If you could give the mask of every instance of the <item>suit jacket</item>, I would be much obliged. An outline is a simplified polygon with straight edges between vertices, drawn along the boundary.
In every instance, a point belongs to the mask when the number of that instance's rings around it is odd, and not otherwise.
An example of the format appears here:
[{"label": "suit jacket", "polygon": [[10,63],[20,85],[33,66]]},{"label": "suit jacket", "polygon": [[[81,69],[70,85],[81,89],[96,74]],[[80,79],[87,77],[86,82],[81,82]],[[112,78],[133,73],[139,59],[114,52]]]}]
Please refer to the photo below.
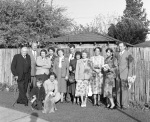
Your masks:
[{"label": "suit jacket", "polygon": [[[67,58],[64,58],[64,61],[62,61],[61,76],[61,77],[65,78],[67,76],[68,78],[69,74],[69,62]],[[57,74],[59,69],[59,58],[60,57],[56,58],[54,62],[53,69],[54,73]]]},{"label": "suit jacket", "polygon": [[132,74],[132,62],[129,62],[128,58],[130,57],[128,56],[132,54],[129,54],[129,52],[125,50],[123,54],[121,56],[119,53],[118,60],[118,68],[120,76],[121,79],[126,80],[127,80],[128,76],[131,76]]},{"label": "suit jacket", "polygon": [[[27,53],[30,55],[31,61],[31,76],[35,76],[36,70],[36,60],[34,56],[33,55],[32,50],[31,50]],[[37,53],[36,58],[40,55],[39,51],[36,51],[36,55]]]},{"label": "suit jacket", "polygon": [[70,60],[70,66],[72,67],[72,71],[70,71],[70,75],[75,75],[76,66],[77,62],[77,59],[72,59],[74,60]]},{"label": "suit jacket", "polygon": [[13,58],[11,65],[11,69],[12,73],[14,76],[18,76],[18,81],[22,81],[20,80],[24,79],[24,73],[25,75],[24,71],[25,67],[27,70],[26,74],[28,74],[29,79],[31,76],[31,60],[29,55],[27,53],[26,58],[28,64],[28,68],[27,66],[26,68],[24,62],[25,60],[21,54],[16,54]]},{"label": "suit jacket", "polygon": [[76,68],[75,77],[76,80],[87,80],[91,78],[92,71],[89,65],[88,66],[88,62],[84,64],[83,59],[78,59],[80,60],[77,60]]}]

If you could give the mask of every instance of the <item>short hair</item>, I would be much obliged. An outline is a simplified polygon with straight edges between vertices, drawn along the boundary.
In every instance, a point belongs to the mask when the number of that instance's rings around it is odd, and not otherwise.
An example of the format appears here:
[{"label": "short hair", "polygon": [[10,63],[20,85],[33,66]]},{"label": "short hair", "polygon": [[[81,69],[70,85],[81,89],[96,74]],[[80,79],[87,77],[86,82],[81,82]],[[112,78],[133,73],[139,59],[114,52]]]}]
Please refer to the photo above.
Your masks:
[{"label": "short hair", "polygon": [[49,46],[48,51],[51,50],[54,52],[55,52],[55,48],[54,47],[50,47]]},{"label": "short hair", "polygon": [[57,48],[57,54],[58,56],[58,52],[61,51],[64,53],[64,49],[59,48],[58,50]]},{"label": "short hair", "polygon": [[36,82],[40,82],[43,83],[42,79],[40,78],[38,78]]},{"label": "short hair", "polygon": [[57,77],[55,73],[54,72],[50,72],[49,77],[53,75],[55,78],[56,80]]},{"label": "short hair", "polygon": [[126,48],[126,43],[122,42],[119,42],[118,45],[122,43]]},{"label": "short hair", "polygon": [[41,56],[41,53],[44,52],[45,52],[46,55],[47,53],[48,52],[44,49],[43,48],[40,52],[40,56]]},{"label": "short hair", "polygon": [[69,47],[72,48],[72,47],[75,48],[75,45],[74,44],[70,44]]},{"label": "short hair", "polygon": [[35,41],[33,41],[32,44],[39,44]]},{"label": "short hair", "polygon": [[80,59],[82,56],[80,51],[76,51],[75,55],[75,59],[77,55],[80,55]]},{"label": "short hair", "polygon": [[113,53],[113,49],[112,48],[108,48],[107,47],[106,52],[111,51],[109,52]]},{"label": "short hair", "polygon": [[94,53],[96,50],[97,49],[101,52],[102,52],[102,48],[98,47],[94,48]]},{"label": "short hair", "polygon": [[81,51],[81,54],[86,53],[88,58],[89,56],[89,54],[87,50],[85,49]]}]

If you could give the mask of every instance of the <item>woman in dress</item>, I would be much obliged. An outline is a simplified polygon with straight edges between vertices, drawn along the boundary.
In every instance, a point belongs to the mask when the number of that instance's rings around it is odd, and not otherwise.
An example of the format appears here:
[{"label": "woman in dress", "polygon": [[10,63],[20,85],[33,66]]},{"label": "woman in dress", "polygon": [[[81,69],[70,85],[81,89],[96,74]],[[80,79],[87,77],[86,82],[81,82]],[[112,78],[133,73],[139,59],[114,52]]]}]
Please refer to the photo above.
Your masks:
[{"label": "woman in dress", "polygon": [[89,59],[87,58],[88,54],[86,50],[83,50],[82,53],[82,59],[78,60],[77,61],[75,76],[76,82],[77,82],[76,87],[76,91],[75,96],[80,96],[81,98],[81,107],[86,107],[87,98],[88,92],[89,81],[91,77],[91,68],[89,64]]},{"label": "woman in dress", "polygon": [[93,104],[94,106],[98,105],[99,106],[101,102],[100,101],[100,96],[102,93],[102,88],[103,78],[102,71],[102,67],[104,64],[104,57],[100,55],[101,51],[101,48],[100,47],[96,47],[94,50],[95,56],[91,57],[92,67],[93,71],[92,75],[92,79],[91,84],[93,97],[94,99]]},{"label": "woman in dress", "polygon": [[[50,95],[51,96],[47,98],[51,100],[49,101],[51,101],[53,106],[49,107],[51,108],[50,112],[54,112],[54,110],[57,110],[55,106],[55,103],[59,101],[60,99],[60,93],[58,91],[58,81],[56,79],[56,75],[53,71],[52,73],[51,71],[49,79],[45,81],[43,85],[45,90],[46,96]],[[45,110],[47,109],[46,107]]]},{"label": "woman in dress", "polygon": [[65,92],[66,94],[67,88],[67,83],[69,72],[69,63],[68,59],[64,57],[64,50],[62,49],[58,49],[57,52],[58,57],[55,59],[53,67],[53,70],[57,77],[58,85],[58,91],[60,92],[61,96],[61,103],[63,102],[64,94]]},{"label": "woman in dress", "polygon": [[79,103],[79,97],[75,98],[75,91],[76,87],[75,74],[77,59],[78,61],[81,57],[81,52],[79,51],[78,50],[75,54],[75,59],[71,60],[70,63],[69,69],[70,73],[70,76],[69,77],[73,78],[73,82],[70,82],[69,91],[69,92],[71,95],[73,103],[76,103],[76,101],[78,105]]},{"label": "woman in dress", "polygon": [[107,100],[108,102],[106,106],[108,108],[113,109],[115,106],[113,98],[112,90],[113,92],[113,87],[115,87],[116,69],[117,71],[117,61],[113,56],[113,50],[111,48],[107,48],[106,51],[107,56],[105,60],[105,65],[103,66],[104,74],[104,78],[105,82],[104,87],[104,97],[105,97],[109,100]]},{"label": "woman in dress", "polygon": [[49,70],[51,66],[51,63],[50,58],[46,57],[47,51],[44,49],[43,48],[40,52],[40,56],[37,57],[36,64],[36,78],[39,79],[39,78],[42,79],[43,82],[48,79],[49,75],[48,77],[49,73]]}]

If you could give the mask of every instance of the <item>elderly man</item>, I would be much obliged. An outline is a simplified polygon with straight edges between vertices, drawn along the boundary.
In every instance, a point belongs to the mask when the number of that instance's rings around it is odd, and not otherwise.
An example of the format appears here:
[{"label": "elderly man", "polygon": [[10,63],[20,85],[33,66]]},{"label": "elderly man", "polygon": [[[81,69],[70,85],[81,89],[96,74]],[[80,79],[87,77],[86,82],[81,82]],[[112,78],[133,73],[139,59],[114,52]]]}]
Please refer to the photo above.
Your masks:
[{"label": "elderly man", "polygon": [[23,105],[28,106],[28,100],[26,95],[27,91],[28,84],[31,77],[31,61],[30,56],[26,53],[28,52],[28,48],[26,47],[22,47],[21,52],[20,54],[16,54],[13,58],[11,65],[11,69],[12,73],[17,81],[19,91],[19,95],[17,101],[18,104],[25,104]]}]

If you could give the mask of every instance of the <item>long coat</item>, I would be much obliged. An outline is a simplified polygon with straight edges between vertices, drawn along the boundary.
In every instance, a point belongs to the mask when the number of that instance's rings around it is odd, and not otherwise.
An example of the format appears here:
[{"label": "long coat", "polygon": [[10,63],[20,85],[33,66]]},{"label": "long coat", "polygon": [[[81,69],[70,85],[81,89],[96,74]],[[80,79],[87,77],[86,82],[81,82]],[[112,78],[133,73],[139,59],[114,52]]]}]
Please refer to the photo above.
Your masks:
[{"label": "long coat", "polygon": [[69,74],[69,62],[67,58],[64,58],[64,60],[62,60],[62,66],[63,67],[59,68],[59,57],[55,59],[53,67],[53,70],[57,77],[58,85],[58,91],[61,92],[66,93],[67,89],[67,82],[65,78],[67,76],[68,78]]},{"label": "long coat", "polygon": [[127,80],[128,76],[131,76],[132,72],[132,67],[131,69],[132,63],[128,60],[130,59],[128,59],[130,55],[128,51],[125,50],[123,54],[121,56],[119,53],[118,60],[118,67],[119,71],[120,79],[125,80]]},{"label": "long coat", "polygon": [[[64,61],[62,61],[61,76],[63,78],[65,78],[67,76],[68,78],[69,74],[69,62],[67,58],[64,58]],[[59,66],[58,68],[59,64],[59,58],[56,58],[54,62],[53,70],[56,75],[58,74]]]},{"label": "long coat", "polygon": [[27,70],[26,73],[28,76],[29,79],[31,75],[31,60],[29,55],[27,53],[26,58],[28,65],[27,66],[29,67],[25,67],[25,65],[24,61],[25,61],[22,55],[20,54],[16,54],[13,59],[12,61],[11,68],[12,73],[14,76],[18,76],[18,82],[22,80],[23,78],[24,80],[24,71]]}]

